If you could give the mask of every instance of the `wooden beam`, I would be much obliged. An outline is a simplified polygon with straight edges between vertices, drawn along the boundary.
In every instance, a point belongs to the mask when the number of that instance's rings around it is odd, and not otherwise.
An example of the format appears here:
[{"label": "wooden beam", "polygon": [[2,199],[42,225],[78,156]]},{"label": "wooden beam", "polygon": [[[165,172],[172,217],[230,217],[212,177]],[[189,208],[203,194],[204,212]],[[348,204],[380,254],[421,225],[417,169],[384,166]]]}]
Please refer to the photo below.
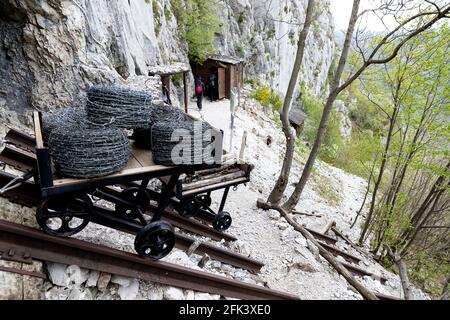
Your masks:
[{"label": "wooden beam", "polygon": [[38,111],[34,111],[33,114],[34,127],[36,144],[36,148],[42,148],[44,147],[43,138],[42,140],[41,123],[40,114]]},{"label": "wooden beam", "polygon": [[187,72],[184,72],[183,75],[183,79],[184,93],[184,97],[185,113],[188,113],[188,95],[187,76]]},{"label": "wooden beam", "polygon": [[242,139],[241,146],[239,154],[239,162],[243,162],[244,160],[244,154],[246,145],[247,137],[247,131],[244,131]]},{"label": "wooden beam", "polygon": [[209,191],[213,188],[217,190],[220,189],[230,186],[232,186],[244,183],[248,181],[248,178],[244,177],[243,178],[239,178],[234,180],[220,183],[214,185],[196,189],[190,190],[182,194],[183,198],[194,194],[198,194],[202,192],[206,192]]},{"label": "wooden beam", "polygon": [[231,181],[245,176],[246,174],[244,171],[240,170],[238,171],[233,173],[222,175],[220,175],[216,177],[212,177],[207,179],[203,179],[195,182],[183,184],[182,188],[183,192],[190,190],[204,187],[219,183]]}]

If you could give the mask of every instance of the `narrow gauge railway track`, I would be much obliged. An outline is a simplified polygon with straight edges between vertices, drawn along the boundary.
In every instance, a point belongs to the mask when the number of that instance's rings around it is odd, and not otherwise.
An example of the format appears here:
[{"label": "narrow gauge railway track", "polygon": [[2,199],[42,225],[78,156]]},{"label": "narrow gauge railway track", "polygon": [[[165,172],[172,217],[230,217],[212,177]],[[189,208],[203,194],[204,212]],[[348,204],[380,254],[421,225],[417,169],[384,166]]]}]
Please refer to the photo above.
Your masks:
[{"label": "narrow gauge railway track", "polygon": [[[4,141],[7,145],[0,155],[0,160],[22,172],[30,171],[35,160],[34,149],[35,142],[33,136],[15,129],[10,129]],[[215,259],[236,266],[251,270],[259,270],[262,265],[255,260],[243,258],[241,256],[211,245],[206,243],[194,244],[194,239],[182,235],[177,238],[177,247],[181,249],[187,249],[194,245],[198,253],[206,253]],[[219,240],[234,241],[236,238],[228,234],[217,231],[195,220],[185,218],[167,209],[165,216],[165,220],[171,223],[175,226],[186,231],[208,237],[214,240]],[[39,197],[33,185],[28,183],[21,186],[18,190],[14,189],[3,195],[11,201],[17,203],[30,207],[35,206],[39,201]],[[333,247],[337,239],[321,233],[308,229],[317,239],[323,241],[322,244],[331,248],[334,255],[340,255],[350,262],[356,262],[357,257],[352,256]],[[346,264],[349,271],[356,275],[361,276],[370,274],[351,264]],[[2,171],[0,171],[0,185],[4,185],[15,177]],[[108,222],[100,214],[92,221],[108,226]],[[379,299],[386,300],[397,300],[398,298],[375,293]],[[387,281],[382,276],[381,282]],[[112,227],[120,230],[117,225]],[[105,213],[110,213],[105,208]],[[138,230],[138,224],[135,229]],[[147,214],[152,215],[148,211]]]},{"label": "narrow gauge railway track", "polygon": [[[6,192],[3,196],[7,198],[12,202],[31,207],[38,203],[39,195],[38,197],[37,191],[31,183],[25,183],[17,188]],[[243,256],[235,255],[230,256],[230,252],[222,249],[217,253],[218,248],[207,244],[202,245],[204,246],[199,246],[196,251],[210,254],[210,256],[220,261],[231,264],[243,264],[240,260]],[[187,249],[194,243],[192,239],[188,237],[184,236],[177,238],[177,247],[181,249]],[[0,171],[0,185],[4,185],[13,179],[13,175]],[[12,248],[18,248],[11,241],[9,246],[2,247],[2,232],[0,232],[0,250],[5,253],[10,252]],[[368,274],[362,272],[358,269],[350,264],[345,264],[349,271],[359,276]],[[398,298],[381,294],[375,293],[378,298],[382,300],[402,300]],[[52,237],[33,229],[35,233],[38,232],[42,235],[54,239],[54,241],[63,240],[71,241],[72,240],[81,241],[76,239],[58,238]],[[28,250],[20,250],[18,251],[13,249],[14,255],[17,256],[18,252],[25,253],[29,260],[31,256]],[[132,271],[135,273],[119,274],[126,276],[133,276],[138,271]],[[141,279],[158,282],[150,278],[142,277]],[[3,231],[1,224],[7,223],[0,220],[0,231]],[[159,282],[162,283],[171,285],[172,282]],[[82,242],[87,245],[94,245],[87,242]],[[81,263],[77,259],[73,264]],[[138,259],[142,260],[139,256],[134,256]],[[250,260],[250,269],[252,268],[252,263]],[[61,263],[69,263],[61,260]],[[92,263],[88,263],[87,269]],[[258,269],[263,265],[255,267]],[[79,265],[82,267],[85,265],[81,264]],[[193,290],[202,290],[193,288]],[[216,293],[209,291],[205,291],[207,292]],[[9,272],[15,272],[10,270],[9,270]]]},{"label": "narrow gauge railway track", "polygon": [[0,219],[0,249],[2,255],[12,251],[16,255],[23,255],[35,260],[67,264],[74,264],[84,268],[130,277],[181,288],[221,295],[227,297],[242,299],[273,300],[288,300],[299,299],[296,296],[255,285],[245,283],[208,273],[187,268],[162,261],[154,261],[142,258],[134,254],[87,242],[72,238],[58,238],[50,236],[39,230],[6,221]]},{"label": "narrow gauge railway track", "polygon": [[[194,252],[200,254],[208,254],[211,258],[230,265],[252,271],[257,271],[261,269],[263,265],[263,263],[253,259],[213,245],[205,242],[200,242]],[[12,202],[30,207],[34,207],[40,202],[40,198],[34,184],[28,183],[23,183],[22,185],[1,195]],[[108,213],[108,209],[99,206],[95,206],[96,211],[100,214],[94,215],[90,221],[96,223],[109,227],[124,231],[124,229],[118,228],[117,225],[112,226],[110,221],[102,218],[103,214]],[[175,246],[180,249],[185,250],[189,248],[195,243],[195,239],[182,234],[176,234],[176,241]],[[0,185],[4,185],[13,180],[16,176],[0,171]],[[132,222],[127,225],[131,226],[135,225],[136,233],[141,227],[141,226]]]}]

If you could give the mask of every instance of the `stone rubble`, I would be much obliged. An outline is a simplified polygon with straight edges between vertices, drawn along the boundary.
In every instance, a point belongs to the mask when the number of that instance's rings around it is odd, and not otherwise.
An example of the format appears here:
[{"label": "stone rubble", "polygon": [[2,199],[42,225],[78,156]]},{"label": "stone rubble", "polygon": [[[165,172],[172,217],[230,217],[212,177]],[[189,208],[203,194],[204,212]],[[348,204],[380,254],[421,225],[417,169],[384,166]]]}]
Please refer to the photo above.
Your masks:
[{"label": "stone rubble", "polygon": [[[129,281],[127,282],[122,282],[119,287],[118,292],[119,297],[120,295],[121,300],[135,300],[137,297],[139,293],[139,281],[136,279],[129,279]],[[110,281],[113,282],[113,280]],[[127,284],[122,284],[125,283]]]}]

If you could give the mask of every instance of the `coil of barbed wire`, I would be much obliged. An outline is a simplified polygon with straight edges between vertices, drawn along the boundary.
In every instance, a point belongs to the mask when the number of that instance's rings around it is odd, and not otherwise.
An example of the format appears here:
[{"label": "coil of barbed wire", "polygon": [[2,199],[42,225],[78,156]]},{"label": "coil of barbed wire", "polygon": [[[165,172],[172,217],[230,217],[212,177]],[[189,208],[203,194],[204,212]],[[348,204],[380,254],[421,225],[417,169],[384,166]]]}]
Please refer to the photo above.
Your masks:
[{"label": "coil of barbed wire", "polygon": [[152,96],[144,91],[139,91],[112,85],[97,85],[90,88],[87,93],[87,100],[86,107],[87,117],[89,121],[98,125],[109,126],[127,129],[147,129],[151,127],[152,123]]},{"label": "coil of barbed wire", "polygon": [[[153,157],[154,163],[162,165],[191,165],[204,163],[204,151],[207,146],[211,144],[211,131],[207,130],[212,128],[207,122],[183,121],[177,123],[165,121],[161,121],[153,125],[151,132]],[[201,129],[195,126],[201,125]],[[175,146],[178,149],[174,150]]]},{"label": "coil of barbed wire", "polygon": [[184,121],[188,121],[187,115],[180,109],[169,105],[156,105],[156,104],[151,107],[152,113],[152,119],[153,123],[156,123],[161,121],[165,121],[169,122],[170,121],[177,122]]},{"label": "coil of barbed wire", "polygon": [[67,107],[52,112],[48,112],[42,113],[42,130],[43,140],[47,143],[50,135],[54,129],[70,126],[77,128],[84,128],[88,127],[88,123],[86,119],[86,113],[85,108],[81,107]]},{"label": "coil of barbed wire", "polygon": [[[157,122],[164,121],[174,123],[178,123],[187,119],[187,118],[183,111],[177,108],[173,107],[169,105],[154,105],[151,107],[152,113],[152,124]],[[135,145],[140,148],[151,150],[151,129],[135,129],[133,135],[135,141]]]},{"label": "coil of barbed wire", "polygon": [[124,130],[115,128],[84,128],[63,126],[52,131],[49,138],[49,145],[50,153],[54,161],[56,170],[64,176],[76,178],[90,178],[103,176],[111,174],[121,170],[126,166],[130,155],[129,144],[127,135]]}]

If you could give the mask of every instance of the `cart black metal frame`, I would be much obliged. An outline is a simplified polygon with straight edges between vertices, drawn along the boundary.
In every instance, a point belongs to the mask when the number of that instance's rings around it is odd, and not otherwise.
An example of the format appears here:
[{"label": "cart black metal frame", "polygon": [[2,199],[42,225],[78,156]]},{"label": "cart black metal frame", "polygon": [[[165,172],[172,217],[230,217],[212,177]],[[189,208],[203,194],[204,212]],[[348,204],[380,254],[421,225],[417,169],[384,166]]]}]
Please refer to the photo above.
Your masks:
[{"label": "cart black metal frame", "polygon": [[[229,168],[239,169],[242,173],[241,177],[227,181],[223,181],[204,186],[199,188],[187,191],[183,191],[183,186],[185,182],[180,178],[176,184],[176,192],[175,201],[173,201],[174,207],[179,214],[189,218],[196,218],[211,223],[216,230],[221,231],[225,231],[231,226],[232,220],[231,215],[226,211],[224,211],[225,206],[231,187],[235,192],[239,185],[245,184],[250,181],[250,174],[254,167],[251,165],[243,163],[236,163]],[[211,205],[211,193],[224,189],[218,210],[215,212]],[[193,176],[199,173],[196,171]]]},{"label": "cart black metal frame", "polygon": [[[43,200],[37,211],[36,217],[40,226],[48,233],[58,236],[70,236],[82,230],[89,221],[100,223],[119,230],[138,232],[135,241],[135,249],[141,256],[156,259],[160,259],[169,253],[174,246],[175,238],[173,227],[161,218],[172,198],[181,174],[191,174],[199,170],[221,167],[223,133],[216,129],[214,144],[216,157],[214,164],[204,164],[188,166],[174,166],[170,167],[158,165],[129,169],[125,169],[118,173],[103,177],[87,179],[54,179],[50,154],[49,150],[44,144],[41,131],[41,116],[40,112],[34,112],[34,125],[36,144],[35,148],[37,165],[34,171],[35,181],[38,185]],[[144,217],[145,212],[150,204],[150,198],[148,186],[150,179],[167,177],[168,181],[156,199],[158,203],[151,220],[147,221]],[[115,214],[91,205],[89,200],[94,197],[105,200],[114,204],[116,208]],[[128,184],[139,181],[138,187],[123,190],[119,196],[116,192],[108,191],[108,186]],[[61,227],[54,232],[45,225],[53,217],[61,218]],[[81,227],[70,229],[69,224],[73,217],[83,220]],[[121,212],[117,212],[117,208],[121,208]]]}]

